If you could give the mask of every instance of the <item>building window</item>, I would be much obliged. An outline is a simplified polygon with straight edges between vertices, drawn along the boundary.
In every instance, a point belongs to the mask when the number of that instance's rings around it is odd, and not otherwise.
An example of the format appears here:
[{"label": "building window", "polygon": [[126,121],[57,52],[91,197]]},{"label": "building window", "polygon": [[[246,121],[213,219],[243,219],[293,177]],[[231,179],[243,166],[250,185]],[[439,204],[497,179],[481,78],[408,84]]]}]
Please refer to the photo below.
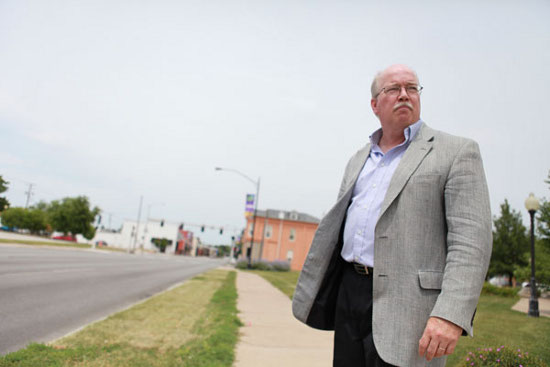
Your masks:
[{"label": "building window", "polygon": [[272,236],[273,230],[271,225],[267,225],[269,226],[266,226],[265,231],[265,238],[271,238]]},{"label": "building window", "polygon": [[289,240],[291,241],[295,241],[296,237],[296,230],[293,228],[291,228],[290,231]]},{"label": "building window", "polygon": [[290,215],[290,219],[293,220],[297,220],[298,218],[298,214],[296,212],[292,212]]},{"label": "building window", "polygon": [[287,253],[287,260],[290,262],[292,262],[293,256],[293,251],[291,250],[290,249]]},{"label": "building window", "polygon": [[252,238],[253,227],[254,229],[254,224],[252,221],[249,226],[248,234],[250,238],[251,236]]}]

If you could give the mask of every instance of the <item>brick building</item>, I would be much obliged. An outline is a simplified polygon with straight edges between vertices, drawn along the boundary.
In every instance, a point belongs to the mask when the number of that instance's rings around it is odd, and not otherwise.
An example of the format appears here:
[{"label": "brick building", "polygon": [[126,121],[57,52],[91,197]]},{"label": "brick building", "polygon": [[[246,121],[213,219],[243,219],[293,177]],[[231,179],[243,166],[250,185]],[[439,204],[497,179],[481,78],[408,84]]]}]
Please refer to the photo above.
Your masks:
[{"label": "brick building", "polygon": [[[258,209],[256,217],[256,228],[254,232],[254,237],[252,253],[252,259],[256,260],[260,259],[268,261],[280,260],[284,261],[289,260],[292,270],[301,270],[313,239],[314,234],[319,224],[319,219],[310,215],[294,211],[284,211],[268,209],[264,211]],[[250,242],[252,230],[253,216],[247,217],[247,224],[243,240],[243,247],[241,257],[246,258],[247,250],[250,246]]]}]

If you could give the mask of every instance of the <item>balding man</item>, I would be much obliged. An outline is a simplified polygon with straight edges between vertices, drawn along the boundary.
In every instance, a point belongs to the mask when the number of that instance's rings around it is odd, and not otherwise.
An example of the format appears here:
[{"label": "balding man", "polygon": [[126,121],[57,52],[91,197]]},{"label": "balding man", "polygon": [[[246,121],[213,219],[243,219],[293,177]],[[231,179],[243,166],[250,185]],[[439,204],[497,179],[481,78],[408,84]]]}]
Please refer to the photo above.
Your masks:
[{"label": "balding man", "polygon": [[372,84],[371,107],[382,126],[370,136],[370,143],[356,153],[348,162],[336,203],[320,223],[300,277],[293,300],[293,312],[298,319],[313,327],[325,330],[335,330],[333,366],[444,366],[448,355],[453,352],[460,335],[473,335],[472,323],[491,254],[491,219],[488,191],[478,146],[473,140],[452,136],[429,128],[420,118],[420,95],[422,90],[416,73],[405,65],[393,65],[376,75]]}]

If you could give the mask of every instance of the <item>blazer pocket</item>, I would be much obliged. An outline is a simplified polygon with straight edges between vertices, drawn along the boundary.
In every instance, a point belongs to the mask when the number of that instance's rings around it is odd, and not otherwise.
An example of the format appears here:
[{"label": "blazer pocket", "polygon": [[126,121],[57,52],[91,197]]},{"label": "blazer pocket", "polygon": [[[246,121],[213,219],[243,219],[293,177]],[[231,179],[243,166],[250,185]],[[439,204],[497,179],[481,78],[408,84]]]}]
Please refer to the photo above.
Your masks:
[{"label": "blazer pocket", "polygon": [[412,175],[409,181],[410,184],[434,184],[439,185],[439,184],[441,177],[439,174],[415,174],[417,175]]},{"label": "blazer pocket", "polygon": [[420,271],[418,272],[420,287],[424,289],[434,289],[441,290],[443,279],[443,272],[437,271]]}]

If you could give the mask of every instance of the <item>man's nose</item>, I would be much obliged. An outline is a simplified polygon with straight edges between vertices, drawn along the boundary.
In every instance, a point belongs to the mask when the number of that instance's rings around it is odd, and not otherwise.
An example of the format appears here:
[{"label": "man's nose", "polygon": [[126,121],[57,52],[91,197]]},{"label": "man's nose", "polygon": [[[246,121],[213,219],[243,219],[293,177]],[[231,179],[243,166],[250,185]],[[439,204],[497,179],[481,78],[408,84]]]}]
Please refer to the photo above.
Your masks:
[{"label": "man's nose", "polygon": [[409,100],[409,97],[407,93],[406,88],[405,86],[401,86],[398,98],[399,101],[404,101]]}]

